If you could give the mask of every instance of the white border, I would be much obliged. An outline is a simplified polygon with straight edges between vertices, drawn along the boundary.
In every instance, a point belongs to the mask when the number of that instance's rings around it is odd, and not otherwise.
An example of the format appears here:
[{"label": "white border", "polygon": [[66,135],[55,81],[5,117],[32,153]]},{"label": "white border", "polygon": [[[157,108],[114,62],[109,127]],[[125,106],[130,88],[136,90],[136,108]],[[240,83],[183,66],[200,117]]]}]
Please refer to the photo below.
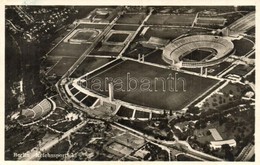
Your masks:
[{"label": "white border", "polygon": [[[4,161],[4,81],[5,81],[4,77],[5,73],[4,69],[5,59],[5,26],[4,17],[5,5],[84,5],[88,6],[92,5],[94,6],[109,5],[173,5],[178,6],[193,5],[197,6],[206,5],[221,5],[225,6],[230,5],[256,5],[256,11],[259,11],[260,0],[210,0],[206,1],[198,0],[140,0],[94,0],[80,0],[76,1],[68,0],[8,0],[2,0],[0,3],[1,10],[0,12],[2,24],[1,23],[0,29],[2,34],[1,41],[1,49],[0,72],[3,77],[0,81],[2,92],[0,96],[0,101],[3,108],[2,109],[0,117],[1,140],[0,147],[1,151],[0,158],[0,165],[18,164],[24,165],[35,164],[58,164],[63,163],[64,165],[79,164],[115,164],[122,164],[120,163],[129,164],[159,164],[188,164],[192,163],[197,164],[201,164],[201,162],[89,162],[81,161],[77,162],[65,161],[64,162],[58,161],[55,162],[51,161],[40,162],[16,161]],[[260,149],[259,142],[260,144],[259,131],[257,128],[260,120],[259,111],[260,111],[259,102],[257,100],[256,104],[256,131],[255,135],[256,155],[256,160],[254,163],[236,162],[205,162],[205,164],[228,164],[232,163],[245,164],[259,164],[259,159]],[[256,15],[256,33],[258,35],[259,25],[259,18],[257,13]],[[256,84],[258,84],[259,78],[259,73],[256,77]],[[256,91],[256,101],[258,98],[259,88]],[[256,34],[256,45],[258,44],[258,38]],[[256,62],[256,66],[259,70],[258,62]],[[256,47],[256,53],[259,53],[257,46]],[[259,59],[256,56],[256,61]]]}]

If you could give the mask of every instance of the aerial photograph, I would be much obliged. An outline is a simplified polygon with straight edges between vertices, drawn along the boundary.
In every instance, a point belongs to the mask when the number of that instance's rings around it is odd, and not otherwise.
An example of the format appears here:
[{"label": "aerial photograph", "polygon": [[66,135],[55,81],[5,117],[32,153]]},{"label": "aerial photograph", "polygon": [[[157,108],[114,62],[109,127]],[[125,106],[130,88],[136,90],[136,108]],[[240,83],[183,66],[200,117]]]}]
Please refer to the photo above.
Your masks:
[{"label": "aerial photograph", "polygon": [[255,6],[150,6],[125,6],[41,5],[4,5],[5,57],[4,157],[5,161],[172,161],[220,161],[255,162],[255,18]]}]

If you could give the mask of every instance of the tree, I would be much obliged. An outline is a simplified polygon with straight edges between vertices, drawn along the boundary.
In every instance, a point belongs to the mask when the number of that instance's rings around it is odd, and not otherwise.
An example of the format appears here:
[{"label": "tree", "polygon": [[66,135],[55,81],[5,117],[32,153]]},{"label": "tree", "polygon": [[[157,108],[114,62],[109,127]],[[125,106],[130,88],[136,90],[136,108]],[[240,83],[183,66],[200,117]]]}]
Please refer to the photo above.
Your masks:
[{"label": "tree", "polygon": [[206,132],[207,136],[211,135],[211,132],[209,130]]}]

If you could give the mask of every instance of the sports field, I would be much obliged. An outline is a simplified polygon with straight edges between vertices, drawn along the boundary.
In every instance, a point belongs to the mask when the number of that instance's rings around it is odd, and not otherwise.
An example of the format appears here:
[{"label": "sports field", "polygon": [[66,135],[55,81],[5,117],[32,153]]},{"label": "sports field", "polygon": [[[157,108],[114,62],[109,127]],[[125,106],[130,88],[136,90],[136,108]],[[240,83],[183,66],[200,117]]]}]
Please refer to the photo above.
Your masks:
[{"label": "sports field", "polygon": [[225,75],[226,76],[229,74],[235,74],[241,76],[241,77],[244,76],[251,71],[254,67],[252,66],[248,66],[240,64],[236,66],[232,69],[232,70]]},{"label": "sports field", "polygon": [[102,45],[102,44],[100,41],[95,48],[90,52],[90,55],[108,56],[114,56],[114,57],[118,56],[120,52],[123,48],[123,45]]},{"label": "sports field", "polygon": [[89,40],[93,35],[97,35],[93,33],[95,32],[91,31],[80,31],[76,33],[71,39],[82,40]]},{"label": "sports field", "polygon": [[185,26],[191,26],[195,18],[195,14],[176,15],[171,14],[158,14],[154,15],[151,15],[147,21],[146,24],[151,25],[168,25]]},{"label": "sports field", "polygon": [[78,25],[77,29],[91,28],[98,29],[103,29],[107,26],[109,25],[103,24],[81,24],[79,25]]},{"label": "sports field", "polygon": [[122,33],[115,33],[111,35],[107,40],[107,42],[122,42],[123,43],[129,35],[130,34]]},{"label": "sports field", "polygon": [[50,52],[49,56],[53,56],[56,57],[60,56],[65,57],[78,57],[82,55],[91,44],[72,44],[63,42],[61,43],[51,52]]},{"label": "sports field", "polygon": [[155,27],[150,27],[147,31],[144,36],[148,39],[153,36],[153,37],[157,37],[167,39],[174,39],[178,37],[183,34],[187,34],[192,29],[188,28],[169,28],[157,27],[153,28]]},{"label": "sports field", "polygon": [[235,40],[233,41],[235,49],[236,49],[235,55],[240,56],[242,56],[246,54],[251,50],[252,50],[252,49],[254,45],[254,43],[248,39],[244,38],[243,38],[239,40]]},{"label": "sports field", "polygon": [[64,58],[60,58],[62,59],[56,64],[54,66],[48,73],[48,75],[51,75],[56,74],[57,76],[61,76],[65,74],[68,69],[76,62],[77,58],[66,57],[62,57]]},{"label": "sports field", "polygon": [[99,67],[111,61],[112,60],[114,59],[110,58],[98,58],[92,57],[88,57],[86,58],[85,58],[83,62],[78,66],[76,70],[72,73],[71,77],[75,78],[78,77],[79,77]]},{"label": "sports field", "polygon": [[201,50],[195,49],[197,50],[194,50],[183,57],[184,58],[180,60],[187,61],[203,61],[203,60],[213,54],[212,53],[210,50]]},{"label": "sports field", "polygon": [[[208,89],[213,85],[219,81],[211,79],[206,78],[170,70],[156,67],[132,61],[125,61],[120,63],[112,68],[97,75],[88,80],[88,88],[97,92],[104,95],[108,95],[108,82],[111,81],[114,83],[115,98],[121,100],[138,105],[160,109],[179,110],[183,108],[197,97]],[[164,82],[171,76],[175,76],[176,82]],[[96,84],[97,79],[101,84]],[[172,90],[173,85],[174,85],[175,90]]]},{"label": "sports field", "polygon": [[165,62],[162,58],[162,50],[159,50],[145,57],[145,61],[161,65],[168,66],[169,66],[169,64]]},{"label": "sports field", "polygon": [[123,25],[117,24],[115,25],[114,25],[112,29],[115,30],[132,31],[136,31],[137,30],[139,26],[133,25]]},{"label": "sports field", "polygon": [[117,23],[124,24],[141,24],[141,23],[144,19],[145,18],[145,14],[143,13],[139,14],[125,14],[120,17],[117,21]]},{"label": "sports field", "polygon": [[143,47],[141,44],[139,44],[136,46],[135,46],[132,50],[130,45],[130,49],[129,47],[123,55],[124,55],[124,56],[136,59],[138,58],[138,54],[145,55],[153,51],[153,49]]}]

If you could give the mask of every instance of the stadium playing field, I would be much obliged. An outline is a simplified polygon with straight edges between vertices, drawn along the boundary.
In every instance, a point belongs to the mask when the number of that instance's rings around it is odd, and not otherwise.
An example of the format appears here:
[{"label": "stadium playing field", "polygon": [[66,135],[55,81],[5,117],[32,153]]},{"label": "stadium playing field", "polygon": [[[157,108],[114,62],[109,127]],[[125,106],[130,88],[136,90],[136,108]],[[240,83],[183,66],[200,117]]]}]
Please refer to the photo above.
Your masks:
[{"label": "stadium playing field", "polygon": [[[183,108],[197,97],[208,89],[213,85],[219,81],[207,78],[200,77],[167,69],[160,68],[132,61],[125,61],[120,63],[112,68],[93,77],[88,80],[88,88],[96,92],[104,95],[108,95],[107,85],[110,80],[114,83],[115,98],[121,100],[138,105],[160,109],[179,110]],[[167,81],[170,75],[175,76],[176,82],[169,83],[164,83],[163,80]],[[100,81],[101,85],[97,87],[96,80]],[[175,90],[170,90],[170,86],[172,87],[174,85]]]},{"label": "stadium playing field", "polygon": [[192,51],[191,52],[184,56],[183,55],[183,59],[181,60],[186,61],[202,61],[206,58],[208,58],[211,54],[212,56],[212,51],[214,50],[206,50],[208,49],[202,50],[202,49],[200,50],[196,49]]}]

